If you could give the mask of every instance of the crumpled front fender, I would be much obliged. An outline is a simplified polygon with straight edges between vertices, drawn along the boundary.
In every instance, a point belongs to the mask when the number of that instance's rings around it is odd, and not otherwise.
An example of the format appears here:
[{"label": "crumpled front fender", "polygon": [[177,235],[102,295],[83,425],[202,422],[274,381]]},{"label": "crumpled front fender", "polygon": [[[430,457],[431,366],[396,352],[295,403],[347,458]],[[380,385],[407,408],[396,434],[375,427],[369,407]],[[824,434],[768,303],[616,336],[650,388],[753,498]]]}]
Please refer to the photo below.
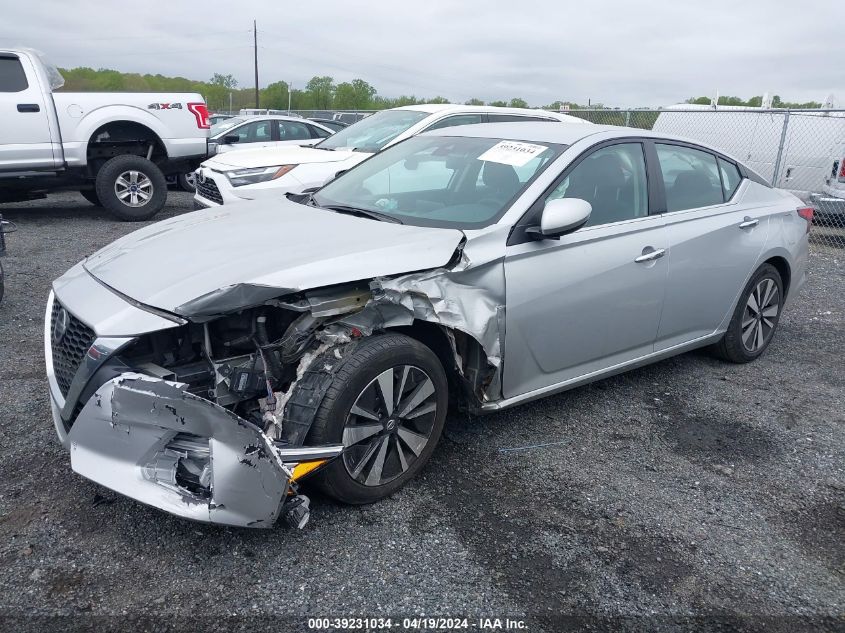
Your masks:
[{"label": "crumpled front fender", "polygon": [[[128,372],[104,384],[86,404],[75,421],[69,435],[72,469],[81,475],[119,493],[184,518],[233,526],[270,527],[278,517],[290,485],[291,472],[271,439],[258,427],[216,404],[187,392],[187,385]],[[180,455],[204,455],[209,468],[201,473],[208,485],[207,489],[193,490],[185,486],[185,463],[180,471]],[[188,465],[197,470],[194,462]]]}]

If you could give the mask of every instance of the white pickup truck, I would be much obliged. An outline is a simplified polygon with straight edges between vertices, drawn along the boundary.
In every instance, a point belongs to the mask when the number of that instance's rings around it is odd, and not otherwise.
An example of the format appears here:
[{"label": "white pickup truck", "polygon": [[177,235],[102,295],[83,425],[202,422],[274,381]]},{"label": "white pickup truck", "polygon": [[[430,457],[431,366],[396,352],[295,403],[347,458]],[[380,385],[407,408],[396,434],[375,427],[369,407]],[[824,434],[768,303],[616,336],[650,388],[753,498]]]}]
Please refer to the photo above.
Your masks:
[{"label": "white pickup truck", "polygon": [[43,197],[48,191],[77,190],[89,201],[102,206],[122,220],[143,220],[152,217],[165,205],[167,194],[166,177],[191,172],[206,156],[209,124],[207,107],[201,95],[189,93],[88,93],[54,92],[65,83],[58,70],[36,50],[0,48],[0,202],[11,202]]}]

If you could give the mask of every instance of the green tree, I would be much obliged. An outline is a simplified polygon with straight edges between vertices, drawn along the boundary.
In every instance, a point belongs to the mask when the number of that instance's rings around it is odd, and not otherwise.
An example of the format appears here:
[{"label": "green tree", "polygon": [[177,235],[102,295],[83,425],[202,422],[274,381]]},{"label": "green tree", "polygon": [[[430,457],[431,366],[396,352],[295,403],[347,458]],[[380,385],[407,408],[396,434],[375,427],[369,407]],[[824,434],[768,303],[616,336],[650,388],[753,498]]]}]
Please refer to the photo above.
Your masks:
[{"label": "green tree", "polygon": [[321,109],[327,109],[331,108],[334,94],[335,87],[333,78],[329,76],[315,76],[306,84],[306,90],[311,93],[313,101],[314,108]]},{"label": "green tree", "polygon": [[509,107],[518,108],[528,108],[529,106],[527,102],[523,99],[519,98],[512,98],[509,103]]},{"label": "green tree", "polygon": [[499,101],[490,101],[488,105],[495,107],[507,107],[508,103],[505,101],[497,100]]},{"label": "green tree", "polygon": [[372,103],[372,99],[376,92],[375,88],[362,79],[356,79],[349,83],[345,82],[337,85],[334,96],[334,107],[338,109],[358,109],[356,110],[370,109]]},{"label": "green tree", "polygon": [[220,86],[230,90],[236,88],[238,84],[237,80],[230,74],[225,75],[218,73],[214,73],[212,77],[209,81],[210,84]]},{"label": "green tree", "polygon": [[480,106],[486,105],[484,101],[476,98],[472,98],[465,102],[465,105]]},{"label": "green tree", "polygon": [[444,97],[440,96],[436,96],[430,99],[426,100],[425,99],[425,103],[438,104],[446,104],[450,103],[450,100]]},{"label": "green tree", "polygon": [[260,100],[264,107],[271,109],[287,109],[288,105],[288,86],[286,82],[279,81],[270,84],[265,88],[260,91]]}]

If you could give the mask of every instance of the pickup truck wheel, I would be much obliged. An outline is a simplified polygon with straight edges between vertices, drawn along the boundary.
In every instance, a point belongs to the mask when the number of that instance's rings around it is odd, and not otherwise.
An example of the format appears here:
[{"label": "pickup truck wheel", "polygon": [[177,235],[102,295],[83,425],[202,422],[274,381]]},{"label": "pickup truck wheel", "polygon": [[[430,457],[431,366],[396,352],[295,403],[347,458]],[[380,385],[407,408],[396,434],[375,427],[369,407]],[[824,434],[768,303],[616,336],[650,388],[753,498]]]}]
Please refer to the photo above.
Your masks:
[{"label": "pickup truck wheel", "polygon": [[79,192],[87,201],[96,206],[102,206],[98,197],[95,189],[84,189],[79,191]]},{"label": "pickup truck wheel", "polygon": [[178,174],[177,180],[179,187],[184,191],[191,193],[196,193],[196,177],[195,172],[189,172],[185,174]]},{"label": "pickup truck wheel", "polygon": [[[323,491],[341,502],[352,504],[372,503],[388,496],[404,485],[421,470],[432,454],[443,429],[448,405],[448,389],[446,375],[438,358],[428,347],[405,335],[390,333],[364,339],[332,369],[330,383],[317,409],[306,445],[344,444],[344,453],[315,476],[315,482]],[[309,366],[319,372],[328,365],[325,358],[319,357]],[[289,403],[301,401],[299,394],[294,393]],[[329,349],[327,359],[335,352]]]},{"label": "pickup truck wheel", "polygon": [[96,177],[96,193],[103,207],[121,220],[130,221],[138,221],[150,219],[164,207],[167,197],[167,186],[165,177],[155,164],[144,158],[132,155],[122,155],[110,159],[101,167]]}]

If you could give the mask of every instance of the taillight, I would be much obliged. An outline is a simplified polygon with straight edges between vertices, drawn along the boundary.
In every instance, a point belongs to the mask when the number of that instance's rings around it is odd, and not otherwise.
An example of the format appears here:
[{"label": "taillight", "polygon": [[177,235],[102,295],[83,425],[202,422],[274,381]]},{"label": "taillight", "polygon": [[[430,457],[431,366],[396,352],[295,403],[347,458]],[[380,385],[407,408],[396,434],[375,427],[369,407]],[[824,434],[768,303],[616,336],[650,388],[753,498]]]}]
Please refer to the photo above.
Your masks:
[{"label": "taillight", "polygon": [[200,102],[198,103],[188,103],[187,106],[188,110],[194,114],[197,124],[197,128],[206,129],[210,128],[209,115],[208,109],[205,103]]},{"label": "taillight", "polygon": [[806,230],[809,234],[812,223],[814,215],[814,209],[811,207],[805,207],[801,208],[797,208],[797,214],[807,222],[807,226]]},{"label": "taillight", "polygon": [[845,182],[845,156],[839,162],[839,170],[837,179],[841,182]]}]

